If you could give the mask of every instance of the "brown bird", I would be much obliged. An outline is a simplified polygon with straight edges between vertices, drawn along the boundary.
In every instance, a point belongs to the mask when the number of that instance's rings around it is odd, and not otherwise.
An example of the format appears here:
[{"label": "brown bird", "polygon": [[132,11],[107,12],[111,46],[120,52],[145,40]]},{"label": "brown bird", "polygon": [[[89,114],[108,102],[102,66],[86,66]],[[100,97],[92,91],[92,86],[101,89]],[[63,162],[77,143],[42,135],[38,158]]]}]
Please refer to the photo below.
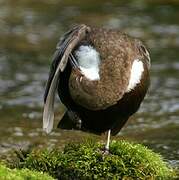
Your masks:
[{"label": "brown bird", "polygon": [[110,134],[116,135],[124,125],[130,116],[138,110],[140,105],[143,100],[149,85],[149,77],[150,59],[149,54],[145,47],[140,40],[131,37],[119,31],[100,28],[95,28],[84,25],[78,25],[64,34],[57,46],[52,63],[44,97],[43,129],[48,133],[53,129],[54,109],[53,111],[55,92],[57,88],[58,94],[62,103],[68,108],[66,113],[59,123],[58,127],[66,129],[79,129],[84,131],[88,131],[99,134],[108,131],[108,137],[105,149],[107,152],[109,148]]}]

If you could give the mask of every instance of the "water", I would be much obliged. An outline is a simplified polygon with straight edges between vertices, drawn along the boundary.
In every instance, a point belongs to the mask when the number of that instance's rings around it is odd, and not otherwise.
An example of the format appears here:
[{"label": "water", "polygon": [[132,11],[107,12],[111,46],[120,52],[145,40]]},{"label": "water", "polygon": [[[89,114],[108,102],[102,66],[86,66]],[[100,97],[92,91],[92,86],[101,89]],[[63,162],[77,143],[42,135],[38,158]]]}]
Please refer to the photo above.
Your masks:
[{"label": "water", "polygon": [[[20,0],[15,2],[11,0],[0,0],[0,118],[0,154],[2,155],[7,153],[13,149],[22,148],[27,148],[32,145],[42,147],[58,144],[61,148],[67,141],[80,140],[86,137],[93,136],[99,139],[105,139],[94,135],[75,131],[64,131],[54,130],[50,136],[44,135],[41,128],[42,124],[43,97],[45,82],[48,77],[49,66],[53,52],[60,36],[73,25],[79,23],[83,23],[96,26],[119,29],[126,32],[131,35],[141,39],[146,43],[150,50],[152,62],[151,75],[151,86],[147,96],[140,109],[136,115],[132,117],[116,138],[123,138],[133,140],[145,144],[156,152],[160,152],[164,157],[168,161],[174,166],[179,166],[179,58],[179,20],[179,3],[176,1],[158,0],[154,2],[149,0],[145,0],[121,1],[113,0],[109,2],[105,0],[93,1],[73,1],[69,0],[65,1],[59,1],[55,0],[47,1]],[[59,104],[59,100],[57,100],[56,122],[62,114],[64,108],[58,108]]]}]

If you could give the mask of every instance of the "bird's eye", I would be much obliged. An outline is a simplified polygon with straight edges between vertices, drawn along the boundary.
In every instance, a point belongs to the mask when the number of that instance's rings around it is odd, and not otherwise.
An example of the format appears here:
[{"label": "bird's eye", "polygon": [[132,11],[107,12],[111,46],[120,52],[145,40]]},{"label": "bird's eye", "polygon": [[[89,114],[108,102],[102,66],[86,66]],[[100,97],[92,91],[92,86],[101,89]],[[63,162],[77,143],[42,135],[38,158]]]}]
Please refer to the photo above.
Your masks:
[{"label": "bird's eye", "polygon": [[85,33],[86,33],[87,36],[89,34],[89,30],[87,28]]},{"label": "bird's eye", "polygon": [[91,28],[89,26],[88,29],[87,27],[85,31],[87,35],[88,34],[91,32]]}]

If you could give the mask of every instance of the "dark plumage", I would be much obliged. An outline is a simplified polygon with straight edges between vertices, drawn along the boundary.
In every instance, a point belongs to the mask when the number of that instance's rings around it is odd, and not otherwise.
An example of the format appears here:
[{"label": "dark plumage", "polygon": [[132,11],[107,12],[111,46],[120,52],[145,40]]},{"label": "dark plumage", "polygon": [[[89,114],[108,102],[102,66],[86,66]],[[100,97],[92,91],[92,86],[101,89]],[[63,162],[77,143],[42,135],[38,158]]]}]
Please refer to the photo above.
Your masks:
[{"label": "dark plumage", "polygon": [[[48,132],[52,129],[53,123],[53,105],[55,89],[58,88],[58,93],[61,100],[68,110],[60,122],[58,126],[62,128],[71,129],[71,128],[94,132],[99,134],[110,129],[113,135],[117,134],[131,115],[137,111],[147,91],[149,84],[149,76],[150,58],[148,52],[144,46],[140,41],[120,32],[116,30],[108,30],[100,28],[94,28],[83,25],[79,25],[66,33],[60,41],[57,47],[52,64],[48,82],[47,83],[45,95],[44,122],[44,128]],[[86,76],[80,63],[79,57],[83,58],[83,53],[91,49],[91,53],[93,56],[93,47],[100,56],[99,69],[99,79],[92,80]],[[141,78],[132,86],[130,80],[132,75],[135,76],[134,64],[140,65],[141,72]],[[135,78],[138,78],[136,74],[133,81],[135,82]],[[130,84],[133,89],[128,89]],[[140,75],[140,71],[135,73]],[[83,49],[79,50],[81,46]],[[77,53],[80,54],[78,58]]]}]

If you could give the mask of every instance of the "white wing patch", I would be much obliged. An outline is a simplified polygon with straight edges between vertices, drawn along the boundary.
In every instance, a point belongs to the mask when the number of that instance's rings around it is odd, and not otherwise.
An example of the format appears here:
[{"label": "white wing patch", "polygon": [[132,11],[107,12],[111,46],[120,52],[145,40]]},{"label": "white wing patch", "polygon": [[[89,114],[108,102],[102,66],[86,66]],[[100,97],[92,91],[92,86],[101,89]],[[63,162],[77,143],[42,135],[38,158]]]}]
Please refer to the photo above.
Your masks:
[{"label": "white wing patch", "polygon": [[80,68],[83,74],[90,80],[98,80],[100,79],[99,72],[100,56],[96,49],[91,46],[83,45],[81,45],[75,52],[75,54],[77,58]]},{"label": "white wing patch", "polygon": [[95,80],[99,80],[100,79],[99,72],[99,68],[94,68],[96,67],[92,68],[84,68],[80,66],[80,68],[82,72],[85,76],[87,78],[92,81]]},{"label": "white wing patch", "polygon": [[140,83],[141,78],[142,76],[142,72],[143,74],[144,69],[142,61],[138,60],[140,59],[135,59],[132,66],[130,78],[128,86],[126,92],[130,92],[133,88],[134,89],[137,84]]}]

